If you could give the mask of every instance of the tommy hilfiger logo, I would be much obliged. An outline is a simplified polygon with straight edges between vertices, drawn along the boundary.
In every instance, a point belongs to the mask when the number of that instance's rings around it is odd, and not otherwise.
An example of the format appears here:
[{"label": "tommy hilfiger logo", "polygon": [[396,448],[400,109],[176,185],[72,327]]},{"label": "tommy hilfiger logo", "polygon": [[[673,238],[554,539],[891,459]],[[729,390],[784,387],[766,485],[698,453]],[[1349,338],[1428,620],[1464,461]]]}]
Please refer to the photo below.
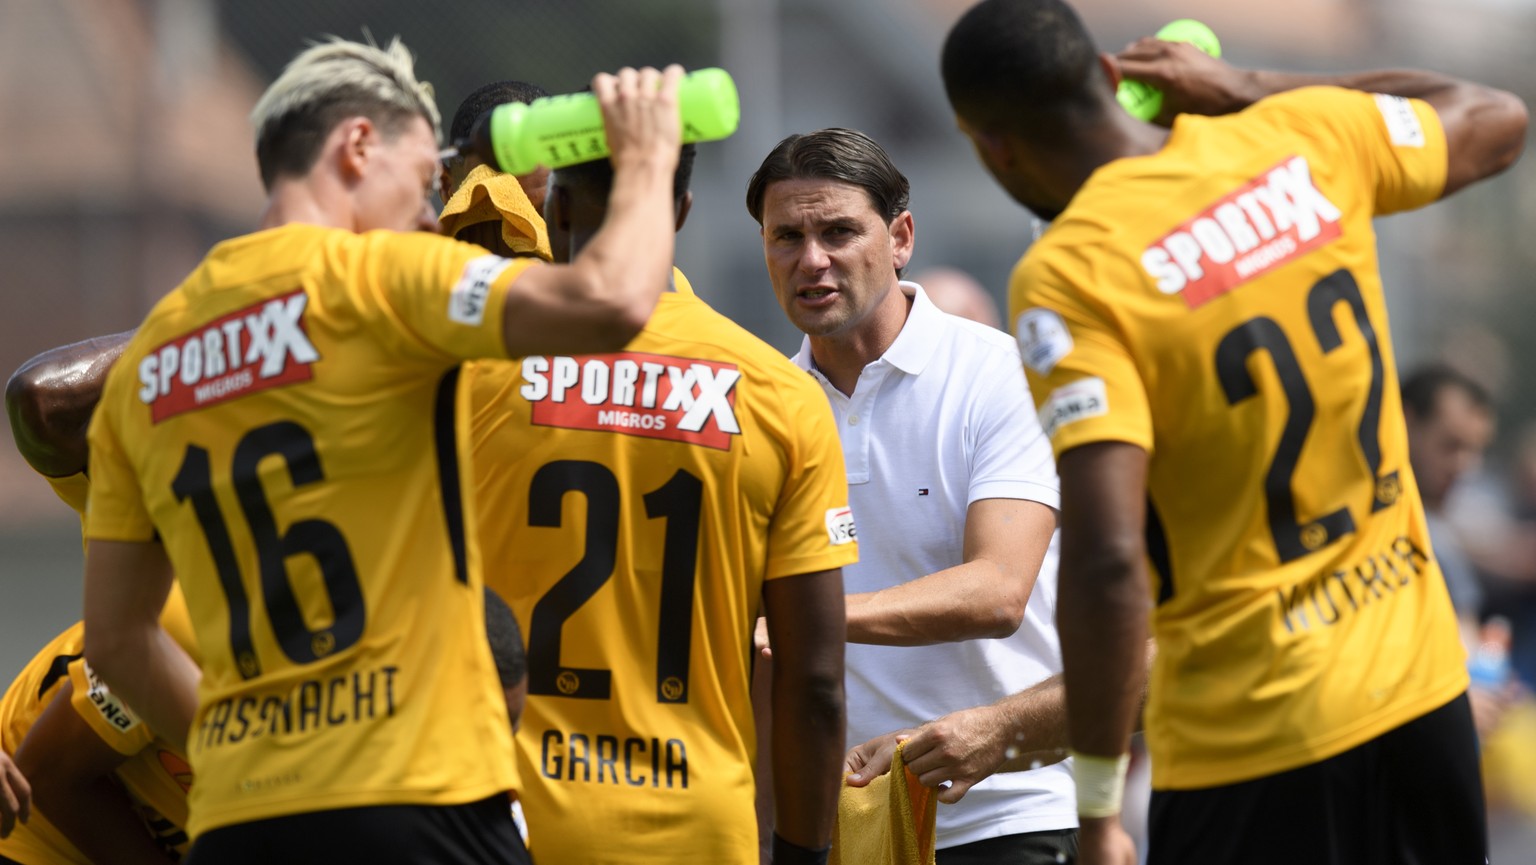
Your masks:
[{"label": "tommy hilfiger logo", "polygon": [[917,496],[929,496],[930,492],[930,488],[919,488],[917,492]]}]

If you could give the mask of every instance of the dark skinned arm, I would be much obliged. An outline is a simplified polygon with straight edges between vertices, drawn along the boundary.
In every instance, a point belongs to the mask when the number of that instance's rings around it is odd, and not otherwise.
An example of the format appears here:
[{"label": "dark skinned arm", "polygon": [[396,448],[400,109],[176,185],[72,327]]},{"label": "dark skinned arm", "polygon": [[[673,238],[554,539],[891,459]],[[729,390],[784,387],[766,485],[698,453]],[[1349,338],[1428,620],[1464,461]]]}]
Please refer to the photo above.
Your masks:
[{"label": "dark skinned arm", "polygon": [[8,837],[19,819],[23,824],[29,819],[31,798],[30,784],[14,763],[8,754],[0,750],[0,838]]},{"label": "dark skinned arm", "polygon": [[1430,71],[1406,69],[1378,70],[1330,76],[1240,69],[1206,55],[1189,43],[1173,43],[1149,38],[1136,41],[1115,58],[1124,77],[1147,82],[1165,92],[1164,110],[1158,121],[1168,124],[1177,112],[1216,115],[1238,111],[1267,96],[1305,86],[1329,85],[1423,100],[1435,108],[1446,134],[1448,154],[1448,174],[1442,197],[1505,170],[1517,160],[1525,144],[1528,110],[1519,97],[1501,90]]},{"label": "dark skinned arm", "polygon": [[[1113,760],[1126,753],[1145,690],[1150,595],[1145,560],[1144,522],[1148,454],[1141,447],[1119,442],[1101,442],[1075,447],[1061,455],[1058,466],[1062,485],[1062,531],[1057,624],[1063,653],[1069,738],[1074,751]],[[1080,839],[1083,864],[1134,861],[1134,848],[1116,816],[1082,819]]]},{"label": "dark skinned arm", "polygon": [[83,472],[87,464],[86,432],[109,370],[121,354],[133,331],[90,339],[44,352],[25,362],[9,379],[6,390],[6,409],[17,448],[33,469],[48,477],[65,477]]},{"label": "dark skinned arm", "polygon": [[795,845],[814,851],[829,847],[836,819],[845,739],[844,662],[846,617],[841,568],[766,581],[762,592],[773,654],[771,674],[772,731],[772,769],[776,834]]},{"label": "dark skinned arm", "polygon": [[166,865],[173,862],[154,841],[122,787],[110,777],[127,758],[102,741],[70,704],[74,683],[66,680],[27,734],[16,754],[17,765],[32,779],[33,800],[39,811],[90,861],[104,865]]}]

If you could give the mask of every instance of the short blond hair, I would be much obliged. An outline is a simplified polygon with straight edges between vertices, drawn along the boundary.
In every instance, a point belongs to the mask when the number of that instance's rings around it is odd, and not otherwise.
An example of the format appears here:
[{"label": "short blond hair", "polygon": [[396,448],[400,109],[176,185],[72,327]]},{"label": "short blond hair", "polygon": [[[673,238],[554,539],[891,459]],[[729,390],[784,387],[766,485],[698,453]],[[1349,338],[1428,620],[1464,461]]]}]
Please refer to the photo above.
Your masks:
[{"label": "short blond hair", "polygon": [[278,177],[306,175],[318,159],[323,144],[337,124],[349,117],[368,116],[387,136],[399,133],[416,117],[427,119],[436,137],[441,138],[440,118],[430,83],[417,81],[410,52],[397,36],[385,47],[333,37],[328,41],[312,45],[293,59],[260,98],[250,116],[256,131],[256,152],[263,183],[269,190]]}]

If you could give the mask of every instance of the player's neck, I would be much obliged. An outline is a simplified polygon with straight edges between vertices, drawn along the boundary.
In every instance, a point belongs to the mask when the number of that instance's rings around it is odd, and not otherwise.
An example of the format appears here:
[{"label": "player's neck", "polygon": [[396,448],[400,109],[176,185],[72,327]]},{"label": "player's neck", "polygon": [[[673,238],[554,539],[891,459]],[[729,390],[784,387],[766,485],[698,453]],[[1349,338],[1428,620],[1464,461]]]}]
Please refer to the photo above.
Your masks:
[{"label": "player's neck", "polygon": [[294,223],[300,223],[356,230],[356,222],[350,200],[343,195],[333,194],[324,185],[307,178],[279,178],[273,185],[259,223],[261,230]]}]

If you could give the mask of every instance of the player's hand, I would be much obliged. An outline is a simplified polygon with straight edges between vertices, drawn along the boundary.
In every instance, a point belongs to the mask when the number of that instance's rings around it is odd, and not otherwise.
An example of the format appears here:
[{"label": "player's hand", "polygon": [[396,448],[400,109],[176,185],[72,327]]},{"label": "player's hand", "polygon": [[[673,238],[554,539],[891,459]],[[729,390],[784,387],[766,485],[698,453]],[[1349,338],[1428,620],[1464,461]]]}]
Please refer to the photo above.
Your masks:
[{"label": "player's hand", "polygon": [[762,659],[771,658],[772,654],[766,617],[759,616],[756,621],[753,638],[754,650]]},{"label": "player's hand", "polygon": [[875,778],[885,774],[890,771],[897,745],[906,740],[916,731],[908,729],[885,734],[856,746],[847,753],[844,766],[845,782],[852,787],[865,787]]},{"label": "player's hand", "polygon": [[18,819],[25,824],[30,815],[30,785],[6,753],[0,752],[0,839],[10,835]]},{"label": "player's hand", "polygon": [[683,76],[683,68],[673,63],[662,72],[648,66],[638,70],[626,67],[614,75],[600,73],[592,80],[592,89],[601,108],[612,161],[616,170],[625,165],[651,164],[664,169],[668,176],[675,170],[681,144],[680,112],[678,101],[678,88]]},{"label": "player's hand", "polygon": [[944,788],[938,793],[939,802],[956,803],[976,784],[995,773],[1007,758],[1009,746],[1014,743],[1012,733],[993,705],[988,705],[957,711],[925,724],[911,735],[903,747],[904,762],[924,786]]},{"label": "player's hand", "polygon": [[1118,816],[1103,818],[1082,818],[1079,833],[1079,846],[1076,865],[1136,865],[1138,859],[1135,844],[1121,824]]},{"label": "player's hand", "polygon": [[1189,42],[1170,42],[1146,36],[1130,44],[1114,57],[1123,77],[1144,82],[1163,91],[1162,110],[1154,122],[1167,127],[1178,113],[1220,115],[1240,110],[1256,100],[1251,71],[1237,69],[1224,61],[1210,56]]}]

